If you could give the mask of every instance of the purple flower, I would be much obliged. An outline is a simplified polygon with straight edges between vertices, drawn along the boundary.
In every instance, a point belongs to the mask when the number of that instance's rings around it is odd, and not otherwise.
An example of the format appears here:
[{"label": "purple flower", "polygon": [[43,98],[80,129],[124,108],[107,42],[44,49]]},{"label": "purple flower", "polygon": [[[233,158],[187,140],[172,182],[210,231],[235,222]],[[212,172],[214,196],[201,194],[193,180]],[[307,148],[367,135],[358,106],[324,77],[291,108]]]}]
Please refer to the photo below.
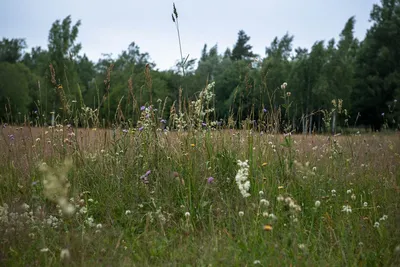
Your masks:
[{"label": "purple flower", "polygon": [[140,110],[143,111],[144,111],[146,107],[145,106],[141,106]]},{"label": "purple flower", "polygon": [[386,114],[384,113],[380,114],[383,116]]},{"label": "purple flower", "polygon": [[207,126],[207,124],[203,122],[202,121],[202,125],[203,127]]},{"label": "purple flower", "polygon": [[147,178],[150,174],[151,172],[149,169],[145,174],[140,177],[140,179],[141,179],[143,183],[148,184],[149,182]]},{"label": "purple flower", "polygon": [[3,123],[3,128],[6,128],[7,127],[7,123],[5,123],[4,125]]},{"label": "purple flower", "polygon": [[14,136],[15,135],[12,134],[8,135],[8,136],[10,140],[10,141],[14,141]]},{"label": "purple flower", "polygon": [[143,126],[138,129],[140,131],[142,131],[143,130]]},{"label": "purple flower", "polygon": [[207,180],[207,183],[210,184],[214,182],[214,178],[213,177],[209,177]]},{"label": "purple flower", "polygon": [[161,119],[160,122],[166,124],[166,120],[165,119]]},{"label": "purple flower", "polygon": [[267,111],[268,110],[264,108],[262,111],[264,112],[262,113],[266,113]]},{"label": "purple flower", "polygon": [[127,129],[123,129],[122,132],[126,134],[127,132],[128,134],[128,130]]}]

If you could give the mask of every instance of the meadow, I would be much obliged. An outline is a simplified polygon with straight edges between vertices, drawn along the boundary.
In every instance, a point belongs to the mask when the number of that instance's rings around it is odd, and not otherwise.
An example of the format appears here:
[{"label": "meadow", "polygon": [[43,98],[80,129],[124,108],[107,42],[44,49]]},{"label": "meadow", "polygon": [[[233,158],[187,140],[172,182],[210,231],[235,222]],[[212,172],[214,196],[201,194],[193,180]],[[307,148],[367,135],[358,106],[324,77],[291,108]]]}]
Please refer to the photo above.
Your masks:
[{"label": "meadow", "polygon": [[209,124],[187,131],[168,131],[152,123],[151,108],[147,106],[141,110],[147,122],[139,129],[116,127],[112,129],[82,128],[59,124],[52,127],[39,127],[2,125],[0,137],[0,265],[5,266],[343,266],[398,266],[400,262],[400,154],[400,135],[396,133],[359,133],[339,136],[325,135],[287,135],[258,131],[250,128],[228,129]]}]

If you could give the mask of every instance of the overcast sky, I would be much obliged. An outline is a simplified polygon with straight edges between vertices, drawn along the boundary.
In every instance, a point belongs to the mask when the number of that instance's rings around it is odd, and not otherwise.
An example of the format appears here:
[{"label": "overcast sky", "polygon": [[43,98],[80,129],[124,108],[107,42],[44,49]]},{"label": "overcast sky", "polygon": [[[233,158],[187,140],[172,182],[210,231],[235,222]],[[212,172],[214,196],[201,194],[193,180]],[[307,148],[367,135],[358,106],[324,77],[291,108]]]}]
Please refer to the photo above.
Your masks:
[{"label": "overcast sky", "polygon": [[[281,37],[287,32],[294,36],[294,48],[299,46],[309,48],[317,40],[337,39],[348,18],[352,16],[356,17],[355,36],[362,40],[369,26],[369,15],[373,4],[381,1],[375,0],[226,0],[176,0],[184,55],[190,54],[190,58],[199,58],[203,46],[206,42],[209,47],[218,44],[219,52],[223,53],[227,47],[232,47],[236,40],[238,31],[242,29],[251,37],[250,43],[255,53],[264,56],[265,47],[269,45],[275,36]],[[83,44],[83,52],[96,63],[103,53],[112,53],[114,58],[134,40],[143,52],[148,52],[159,69],[168,69],[174,66],[180,55],[176,29],[171,19],[172,1],[164,0],[38,0],[0,0],[0,38],[26,38],[29,48],[36,46],[47,47],[48,32],[53,22],[71,15],[74,24],[79,18],[82,22],[77,40]]]}]

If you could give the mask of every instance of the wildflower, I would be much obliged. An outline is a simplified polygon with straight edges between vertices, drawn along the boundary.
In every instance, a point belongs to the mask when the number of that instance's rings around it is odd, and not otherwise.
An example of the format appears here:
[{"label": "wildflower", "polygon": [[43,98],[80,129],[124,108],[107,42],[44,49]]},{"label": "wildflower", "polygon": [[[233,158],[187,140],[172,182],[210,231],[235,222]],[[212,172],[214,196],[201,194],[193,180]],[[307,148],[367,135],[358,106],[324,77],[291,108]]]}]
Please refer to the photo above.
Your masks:
[{"label": "wildflower", "polygon": [[272,213],[267,216],[273,220],[276,220],[277,219],[276,215],[275,215]]},{"label": "wildflower", "polygon": [[145,106],[141,106],[140,110],[143,111],[147,108]]},{"label": "wildflower", "polygon": [[124,134],[128,133],[128,130],[127,129],[123,129],[122,131]]},{"label": "wildflower", "polygon": [[40,142],[40,138],[36,138],[36,142]]},{"label": "wildflower", "polygon": [[388,216],[386,215],[384,215],[378,220],[383,221],[387,220]]},{"label": "wildflower", "polygon": [[88,213],[87,212],[87,208],[86,207],[82,207],[79,211],[79,213],[84,214]]},{"label": "wildflower", "polygon": [[278,186],[278,189],[283,189],[285,187],[281,186]]},{"label": "wildflower", "polygon": [[96,227],[97,229],[101,229],[102,228],[102,224],[97,224]]},{"label": "wildflower", "polygon": [[280,194],[277,198],[278,203],[279,202],[282,202],[284,199],[285,198],[281,195]]},{"label": "wildflower", "polygon": [[356,195],[354,194],[352,194],[351,197],[352,200],[355,200],[356,199]]},{"label": "wildflower", "polygon": [[189,218],[190,217],[190,213],[189,212],[185,212],[185,214],[184,214],[186,218]]},{"label": "wildflower", "polygon": [[302,250],[304,250],[306,246],[304,245],[306,244],[298,244],[298,248]]},{"label": "wildflower", "polygon": [[164,124],[168,123],[167,122],[165,119],[161,119],[160,122]]},{"label": "wildflower", "polygon": [[265,113],[267,112],[267,109],[263,108],[262,112],[263,110],[263,113]]},{"label": "wildflower", "polygon": [[250,195],[248,192],[250,188],[250,181],[246,180],[248,179],[248,173],[249,169],[248,160],[241,162],[243,161],[238,160],[239,169],[235,177],[236,182],[239,189],[241,193],[244,198],[249,197]]},{"label": "wildflower", "polygon": [[379,222],[375,222],[373,227],[375,228],[379,228],[380,224]]},{"label": "wildflower", "polygon": [[287,92],[287,96],[290,97],[291,96],[291,92]]},{"label": "wildflower", "polygon": [[332,196],[336,196],[336,191],[337,190],[333,189],[331,191]]},{"label": "wildflower", "polygon": [[150,174],[151,172],[149,169],[145,174],[140,177],[140,178],[144,184],[148,184],[149,182],[147,178]]},{"label": "wildflower", "polygon": [[191,147],[195,147],[195,144],[193,143],[192,142]]},{"label": "wildflower", "polygon": [[260,205],[270,206],[268,205],[270,205],[269,201],[265,199],[261,199],[260,201]]},{"label": "wildflower", "polygon": [[318,199],[316,202],[315,200],[315,206],[316,208],[320,207],[321,203]]},{"label": "wildflower", "polygon": [[261,196],[265,194],[264,193],[263,191],[259,191],[259,195]]},{"label": "wildflower", "polygon": [[42,252],[48,252],[50,250],[47,248],[43,248],[39,251]]},{"label": "wildflower", "polygon": [[143,126],[138,129],[140,131],[141,131],[145,128]]},{"label": "wildflower", "polygon": [[350,189],[346,191],[347,194],[351,194],[352,192],[352,190]]},{"label": "wildflower", "polygon": [[368,205],[367,201],[366,203],[365,201],[363,204],[364,207],[367,207]]},{"label": "wildflower", "polygon": [[281,89],[283,89],[283,90],[287,87],[287,83],[285,82],[281,85]]},{"label": "wildflower", "polygon": [[344,205],[342,208],[342,212],[351,213],[352,211],[351,206],[347,205]]},{"label": "wildflower", "polygon": [[68,249],[62,249],[60,253],[60,259],[62,260],[71,258],[70,257],[70,253]]},{"label": "wildflower", "polygon": [[207,183],[210,184],[214,182],[214,178],[213,177],[209,177],[207,180]]},{"label": "wildflower", "polygon": [[271,231],[273,229],[272,225],[266,224],[268,225],[265,225],[263,226],[263,230],[267,231]]},{"label": "wildflower", "polygon": [[261,264],[260,260],[256,260],[252,263],[255,265]]},{"label": "wildflower", "polygon": [[269,216],[268,212],[263,212],[262,216],[264,217],[268,217]]},{"label": "wildflower", "polygon": [[313,172],[316,172],[317,167],[316,169],[315,165],[312,169]]},{"label": "wildflower", "polygon": [[381,113],[382,116],[386,115],[384,114],[386,113]]},{"label": "wildflower", "polygon": [[21,208],[25,210],[29,210],[30,206],[27,204],[25,203],[21,205]]},{"label": "wildflower", "polygon": [[244,216],[244,212],[243,211],[239,211],[239,213],[238,213],[240,217],[243,217]]},{"label": "wildflower", "polygon": [[263,163],[262,164],[263,167],[267,165],[267,163],[265,162]]},{"label": "wildflower", "polygon": [[130,210],[126,210],[125,213],[125,215],[127,215],[131,214],[131,211]]}]

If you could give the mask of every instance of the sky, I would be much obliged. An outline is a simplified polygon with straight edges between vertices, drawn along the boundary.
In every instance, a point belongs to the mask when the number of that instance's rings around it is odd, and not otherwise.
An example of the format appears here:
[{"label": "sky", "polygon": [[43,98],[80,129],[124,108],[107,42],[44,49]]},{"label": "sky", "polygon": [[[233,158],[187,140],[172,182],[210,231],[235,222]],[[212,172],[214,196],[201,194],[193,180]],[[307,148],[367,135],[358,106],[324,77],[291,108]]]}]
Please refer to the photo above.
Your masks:
[{"label": "sky", "polygon": [[[346,22],[352,16],[356,17],[355,36],[361,40],[370,26],[369,15],[374,3],[379,3],[379,0],[229,0],[176,0],[175,3],[178,11],[180,32],[184,57],[199,58],[205,43],[209,48],[217,44],[221,54],[228,47],[232,48],[236,41],[238,30],[244,30],[251,38],[249,42],[253,47],[253,52],[264,58],[266,48],[276,36],[281,37],[287,32],[294,37],[293,48],[300,47],[310,48],[314,42],[321,40],[337,39]],[[165,70],[174,67],[180,56],[178,39],[176,29],[171,17],[173,1],[165,0],[59,0],[0,0],[0,38],[25,38],[29,49],[36,46],[47,47],[48,34],[53,22],[71,15],[73,23],[81,19],[78,40],[83,46],[82,50],[92,61],[97,62],[103,53],[111,54],[115,58],[134,41],[140,48],[140,52],[148,52],[152,61],[156,63],[158,69]]]}]

